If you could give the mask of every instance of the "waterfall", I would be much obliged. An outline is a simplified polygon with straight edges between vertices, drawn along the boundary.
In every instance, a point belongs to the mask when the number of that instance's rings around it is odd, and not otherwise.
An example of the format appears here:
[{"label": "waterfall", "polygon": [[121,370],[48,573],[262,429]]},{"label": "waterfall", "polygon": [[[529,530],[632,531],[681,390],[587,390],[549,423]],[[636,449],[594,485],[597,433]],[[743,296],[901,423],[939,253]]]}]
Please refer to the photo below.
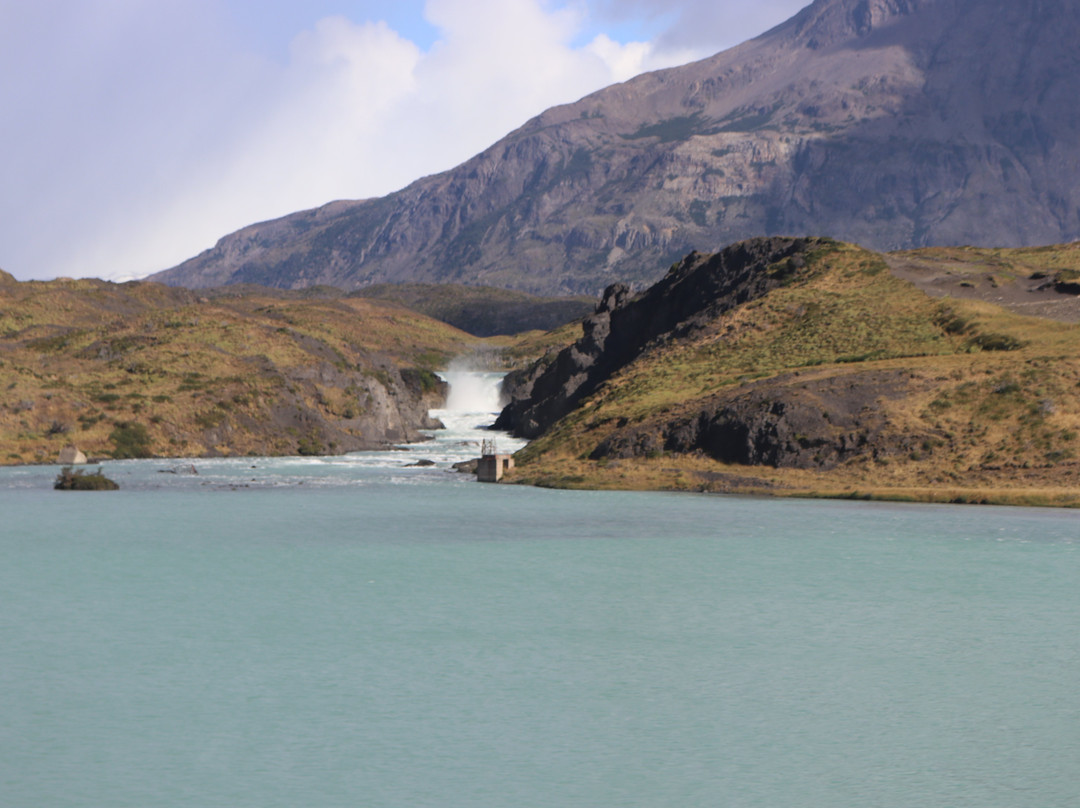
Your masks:
[{"label": "waterfall", "polygon": [[497,413],[501,408],[499,402],[501,381],[504,373],[454,370],[446,370],[437,374],[450,386],[445,411],[460,413]]},{"label": "waterfall", "polygon": [[455,462],[478,457],[483,441],[497,438],[500,452],[512,453],[523,447],[528,442],[501,432],[495,433],[490,429],[500,409],[501,380],[505,374],[500,372],[468,370],[453,367],[437,374],[450,387],[445,408],[431,410],[430,414],[444,424],[444,429],[432,430],[430,442],[413,446],[412,450],[438,462]]}]

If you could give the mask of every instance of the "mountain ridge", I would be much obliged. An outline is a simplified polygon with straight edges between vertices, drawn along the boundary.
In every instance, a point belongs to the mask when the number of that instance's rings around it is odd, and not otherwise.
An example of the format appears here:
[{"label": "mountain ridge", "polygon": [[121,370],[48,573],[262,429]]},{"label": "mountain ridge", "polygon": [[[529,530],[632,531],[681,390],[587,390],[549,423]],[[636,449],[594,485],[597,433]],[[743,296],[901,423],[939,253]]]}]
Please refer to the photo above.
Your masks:
[{"label": "mountain ridge", "polygon": [[755,235],[827,235],[881,250],[972,243],[1018,247],[1080,238],[1080,194],[1074,181],[1080,160],[1080,114],[1072,100],[1080,91],[1080,10],[1062,0],[1016,3],[999,0],[818,0],[786,22],[734,48],[695,63],[639,76],[543,112],[463,164],[378,199],[343,201],[244,228],[186,263],[152,277],[172,285],[202,286],[249,282],[293,288],[319,283],[356,288],[379,282],[452,282],[509,287],[533,293],[595,293],[616,279],[642,284],[656,279],[656,270],[694,249],[708,250]]}]

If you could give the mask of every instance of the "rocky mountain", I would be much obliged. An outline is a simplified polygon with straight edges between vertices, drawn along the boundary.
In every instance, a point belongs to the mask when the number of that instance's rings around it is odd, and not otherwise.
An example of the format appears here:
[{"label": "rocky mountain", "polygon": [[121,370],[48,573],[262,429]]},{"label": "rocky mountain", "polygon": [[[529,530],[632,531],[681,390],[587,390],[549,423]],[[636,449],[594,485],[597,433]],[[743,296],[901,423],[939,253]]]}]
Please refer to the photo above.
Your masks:
[{"label": "rocky mountain", "polygon": [[794,18],[755,39],[697,63],[647,74],[545,112],[458,168],[420,180],[387,198],[340,202],[243,229],[197,257],[155,277],[167,283],[199,287],[251,281],[290,289],[319,283],[355,288],[379,282],[446,281],[507,287],[536,293],[596,293],[614,280],[645,282],[692,249],[708,250],[755,235],[826,235],[884,250],[931,245],[1034,245],[1080,238],[1080,5],[1071,0],[817,0]]}]

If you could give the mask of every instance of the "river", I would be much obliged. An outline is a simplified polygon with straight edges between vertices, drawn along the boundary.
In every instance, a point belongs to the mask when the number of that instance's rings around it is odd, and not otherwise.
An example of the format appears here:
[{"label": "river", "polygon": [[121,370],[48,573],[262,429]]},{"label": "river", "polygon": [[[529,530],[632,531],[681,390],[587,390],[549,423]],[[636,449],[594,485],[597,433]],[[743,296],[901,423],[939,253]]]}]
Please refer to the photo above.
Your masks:
[{"label": "river", "polygon": [[979,806],[1073,806],[1080,794],[1080,518],[1068,511],[761,499],[685,494],[556,491],[482,484],[449,468],[475,451],[491,406],[473,402],[440,414],[450,428],[425,445],[341,457],[114,462],[105,469],[123,488],[113,493],[54,493],[55,467],[0,468],[0,804],[7,806],[259,806],[499,806]]}]

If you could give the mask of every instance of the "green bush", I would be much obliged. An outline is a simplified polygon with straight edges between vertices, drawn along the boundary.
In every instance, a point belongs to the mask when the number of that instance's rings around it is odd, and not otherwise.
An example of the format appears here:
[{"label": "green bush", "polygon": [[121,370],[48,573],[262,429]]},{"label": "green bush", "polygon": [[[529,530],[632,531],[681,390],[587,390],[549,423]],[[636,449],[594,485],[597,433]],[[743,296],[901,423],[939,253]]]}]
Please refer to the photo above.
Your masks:
[{"label": "green bush", "polygon": [[118,490],[119,486],[112,480],[104,476],[101,468],[93,473],[86,473],[81,470],[74,471],[70,465],[62,469],[55,480],[54,489],[59,490],[79,490],[84,491],[107,490]]},{"label": "green bush", "polygon": [[114,445],[112,456],[117,459],[136,458],[147,458],[152,456],[151,447],[151,440],[145,425],[135,422],[122,422],[117,424],[110,434],[109,439]]},{"label": "green bush", "polygon": [[212,429],[224,423],[227,418],[227,414],[219,409],[213,409],[197,413],[194,418],[195,423],[202,429]]},{"label": "green bush", "polygon": [[313,429],[307,435],[299,440],[297,450],[298,454],[302,456],[317,456],[325,454],[325,452],[320,435]]},{"label": "green bush", "polygon": [[1023,342],[1009,335],[993,333],[987,333],[978,335],[968,340],[967,345],[968,350],[999,351],[1014,351],[1023,347]]},{"label": "green bush", "polygon": [[421,394],[426,394],[434,392],[439,389],[441,382],[437,374],[430,370],[419,368],[409,368],[401,371],[402,378],[405,383],[414,390],[418,390]]}]

